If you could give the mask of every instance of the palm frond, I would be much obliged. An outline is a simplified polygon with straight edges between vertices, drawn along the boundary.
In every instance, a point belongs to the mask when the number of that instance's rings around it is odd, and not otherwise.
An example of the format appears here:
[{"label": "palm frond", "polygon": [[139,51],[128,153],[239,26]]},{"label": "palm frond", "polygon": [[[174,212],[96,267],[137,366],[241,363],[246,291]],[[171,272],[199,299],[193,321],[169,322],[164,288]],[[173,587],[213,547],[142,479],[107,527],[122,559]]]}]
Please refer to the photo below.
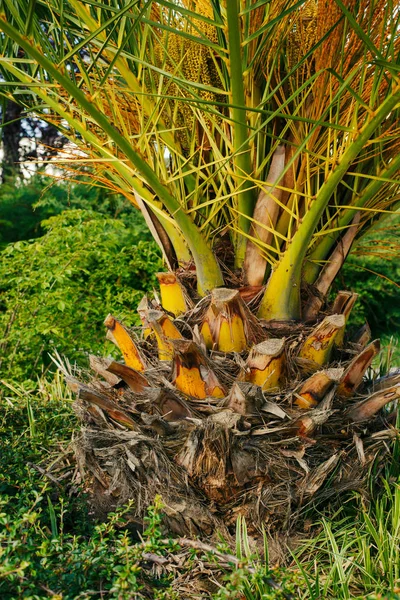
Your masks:
[{"label": "palm frond", "polygon": [[[223,284],[222,275],[212,250],[223,240],[231,246],[235,264],[226,265],[227,273],[242,266],[247,246],[254,244],[267,262],[266,276],[270,275],[262,314],[272,319],[300,316],[300,290],[303,280],[312,285],[340,237],[344,235],[358,209],[360,213],[359,233],[364,232],[382,211],[390,211],[398,200],[399,160],[399,2],[339,0],[253,0],[225,2],[204,0],[148,0],[143,3],[133,0],[120,7],[110,0],[99,2],[41,0],[33,12],[30,0],[4,0],[0,21],[2,91],[59,126],[82,151],[82,161],[90,160],[95,175],[121,191],[135,205],[137,195],[174,235],[178,262],[190,257],[178,240],[185,237],[196,266],[201,291]],[[276,203],[274,222],[261,222],[254,212],[256,201],[267,182],[278,192],[271,201]],[[277,181],[267,180],[276,147],[285,147],[285,166]],[[271,229],[267,243],[254,234],[256,220],[261,228]]]}]

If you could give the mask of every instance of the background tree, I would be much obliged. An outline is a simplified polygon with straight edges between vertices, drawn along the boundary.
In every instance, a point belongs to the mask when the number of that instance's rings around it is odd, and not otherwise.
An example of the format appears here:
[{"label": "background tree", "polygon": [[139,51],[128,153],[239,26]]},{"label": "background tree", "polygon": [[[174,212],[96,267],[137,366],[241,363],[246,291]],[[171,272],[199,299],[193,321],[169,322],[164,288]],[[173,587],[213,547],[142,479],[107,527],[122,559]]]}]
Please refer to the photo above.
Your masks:
[{"label": "background tree", "polygon": [[1,175],[3,184],[18,177],[27,175],[27,169],[32,175],[40,169],[44,172],[48,163],[65,145],[68,141],[66,137],[62,136],[54,125],[47,123],[31,114],[26,114],[22,106],[10,100],[6,100],[3,104],[1,134],[1,148],[3,153],[1,165]]},{"label": "background tree", "polygon": [[[26,112],[18,102],[14,102],[10,96],[6,93],[0,97],[1,101],[0,105],[1,125],[0,130],[1,148],[3,153],[1,164],[1,180],[3,184],[10,180],[14,180],[22,175],[26,175],[27,168],[34,174],[40,166],[45,169],[46,163],[62,149],[68,140],[60,134],[57,128],[51,123],[46,122],[33,113]],[[22,49],[15,50],[15,46],[8,46],[8,51],[12,51],[18,60],[23,62],[24,54]],[[27,165],[28,161],[35,161],[35,164]]]},{"label": "background tree", "polygon": [[[16,100],[40,111],[83,151],[82,163],[95,165],[93,178],[120,192],[141,209],[171,271],[160,278],[161,300],[144,300],[138,308],[146,331],[139,341],[112,316],[105,318],[109,336],[120,347],[125,363],[91,358],[99,378],[91,387],[70,378],[71,386],[77,391],[85,421],[91,426],[82,433],[82,456],[92,474],[99,506],[137,496],[137,516],[156,492],[163,492],[169,525],[177,531],[208,531],[231,524],[239,510],[256,523],[288,523],[291,511],[314,497],[328,476],[344,490],[356,485],[379,450],[375,433],[389,417],[379,410],[399,397],[399,380],[389,379],[370,388],[362,378],[380,348],[365,328],[353,338],[344,337],[346,322],[356,298],[350,293],[339,293],[332,307],[326,304],[327,295],[355,239],[398,203],[400,89],[398,71],[400,10],[397,2],[282,0],[251,2],[199,0],[86,4],[79,0],[42,2],[52,17],[37,18],[34,2],[5,0],[0,22],[3,33],[2,69]],[[9,47],[20,46],[29,58],[21,67]]]},{"label": "background tree", "polygon": [[10,100],[3,102],[3,124],[1,130],[1,135],[3,155],[2,162],[2,183],[5,183],[10,177],[14,177],[19,175],[21,171],[20,164],[21,159],[20,154],[21,122],[23,108],[18,104]]}]

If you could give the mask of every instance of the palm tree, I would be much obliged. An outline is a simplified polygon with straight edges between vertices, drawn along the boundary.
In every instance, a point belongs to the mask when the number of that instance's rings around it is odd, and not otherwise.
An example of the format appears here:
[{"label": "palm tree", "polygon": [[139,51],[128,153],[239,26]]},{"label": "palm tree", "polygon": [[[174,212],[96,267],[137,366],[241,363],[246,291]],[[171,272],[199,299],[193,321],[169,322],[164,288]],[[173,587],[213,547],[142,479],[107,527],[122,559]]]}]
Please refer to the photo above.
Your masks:
[{"label": "palm tree", "polygon": [[[359,486],[384,439],[393,437],[393,414],[380,410],[398,400],[399,380],[391,377],[369,387],[364,376],[379,348],[379,340],[371,341],[367,325],[353,337],[344,329],[357,296],[342,291],[330,305],[328,293],[355,239],[397,207],[400,163],[399,3],[380,0],[164,0],[155,1],[5,0],[0,11],[2,91],[53,124],[81,150],[81,162],[92,167],[92,180],[124,195],[143,214],[164,255],[168,273],[159,275],[160,297],[143,300],[138,309],[144,326],[141,333],[131,331],[110,314],[106,319],[107,334],[119,347],[125,362],[91,357],[95,377],[83,384],[70,376],[84,425],[77,451],[98,504],[106,509],[131,497],[137,498],[136,514],[139,518],[155,493],[163,493],[167,525],[175,531],[206,532],[232,523],[239,513],[255,524],[288,524],[291,514],[312,498]],[[320,488],[329,477],[330,487]]]}]

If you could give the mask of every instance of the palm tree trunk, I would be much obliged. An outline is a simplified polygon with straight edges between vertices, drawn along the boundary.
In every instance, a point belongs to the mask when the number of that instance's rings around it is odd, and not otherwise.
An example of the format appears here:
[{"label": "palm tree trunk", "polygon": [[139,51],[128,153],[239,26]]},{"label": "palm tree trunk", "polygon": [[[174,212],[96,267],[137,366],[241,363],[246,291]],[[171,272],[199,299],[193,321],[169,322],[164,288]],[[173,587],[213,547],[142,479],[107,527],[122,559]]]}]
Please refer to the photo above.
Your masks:
[{"label": "palm tree trunk", "polygon": [[3,154],[2,165],[2,183],[11,178],[21,174],[20,159],[20,149],[19,147],[22,127],[21,122],[21,116],[23,111],[22,107],[10,100],[8,100],[5,105],[3,120],[5,124],[2,129]]}]

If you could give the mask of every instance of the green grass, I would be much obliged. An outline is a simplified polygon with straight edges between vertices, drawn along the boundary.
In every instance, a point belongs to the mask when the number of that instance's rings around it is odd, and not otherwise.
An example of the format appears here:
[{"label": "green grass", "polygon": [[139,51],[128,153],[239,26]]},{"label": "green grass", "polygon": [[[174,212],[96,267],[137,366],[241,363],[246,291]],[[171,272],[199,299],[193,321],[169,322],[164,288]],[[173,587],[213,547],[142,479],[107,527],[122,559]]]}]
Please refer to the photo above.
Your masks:
[{"label": "green grass", "polygon": [[383,367],[381,370],[386,373],[391,368],[400,368],[400,337],[395,335],[387,336],[389,335],[381,337],[381,345],[382,349],[380,357],[380,363]]},{"label": "green grass", "polygon": [[320,533],[303,543],[293,556],[307,584],[308,598],[337,598],[344,599],[373,597],[390,593],[394,599],[400,591],[400,483],[381,480],[382,494],[368,506],[359,495],[350,508],[346,507],[329,519],[324,519],[319,523]]},{"label": "green grass", "polygon": [[[388,341],[392,335],[398,335],[400,328],[399,284],[400,278],[400,213],[389,215],[382,223],[378,223],[369,233],[356,242],[335,283],[332,296],[340,289],[348,289],[359,294],[356,306],[349,318],[349,326],[356,328],[362,326],[366,320],[370,324],[373,337],[381,337],[383,342]],[[397,357],[397,365],[400,365],[399,351]]]},{"label": "green grass", "polygon": [[[238,520],[236,551],[237,561],[219,566],[220,555],[202,551],[184,552],[173,540],[165,539],[161,526],[162,499],[156,499],[155,505],[150,508],[141,541],[130,529],[126,520],[129,506],[111,515],[106,523],[96,523],[88,512],[88,504],[77,482],[70,481],[74,468],[70,438],[78,424],[72,409],[72,396],[59,373],[51,380],[42,379],[28,389],[22,385],[3,383],[1,390],[0,444],[2,449],[0,471],[0,599],[13,600],[18,598],[41,599],[53,597],[62,600],[101,598],[129,599],[134,598],[156,598],[170,600],[181,598],[178,575],[184,581],[199,564],[208,564],[217,581],[215,591],[209,596],[217,599],[276,600],[289,597],[308,599],[327,598],[338,600],[353,598],[400,598],[400,481],[397,470],[400,462],[399,442],[394,444],[392,461],[387,467],[384,477],[376,481],[371,473],[373,500],[369,501],[359,495],[349,496],[347,503],[336,512],[313,516],[312,537],[305,538],[288,559],[287,564],[276,568],[268,562],[268,543],[259,554],[250,541],[244,521]],[[144,552],[164,557],[172,565],[180,564],[155,576],[144,560]],[[223,540],[219,552],[233,552]],[[271,580],[279,585],[278,589],[271,588]]]}]

